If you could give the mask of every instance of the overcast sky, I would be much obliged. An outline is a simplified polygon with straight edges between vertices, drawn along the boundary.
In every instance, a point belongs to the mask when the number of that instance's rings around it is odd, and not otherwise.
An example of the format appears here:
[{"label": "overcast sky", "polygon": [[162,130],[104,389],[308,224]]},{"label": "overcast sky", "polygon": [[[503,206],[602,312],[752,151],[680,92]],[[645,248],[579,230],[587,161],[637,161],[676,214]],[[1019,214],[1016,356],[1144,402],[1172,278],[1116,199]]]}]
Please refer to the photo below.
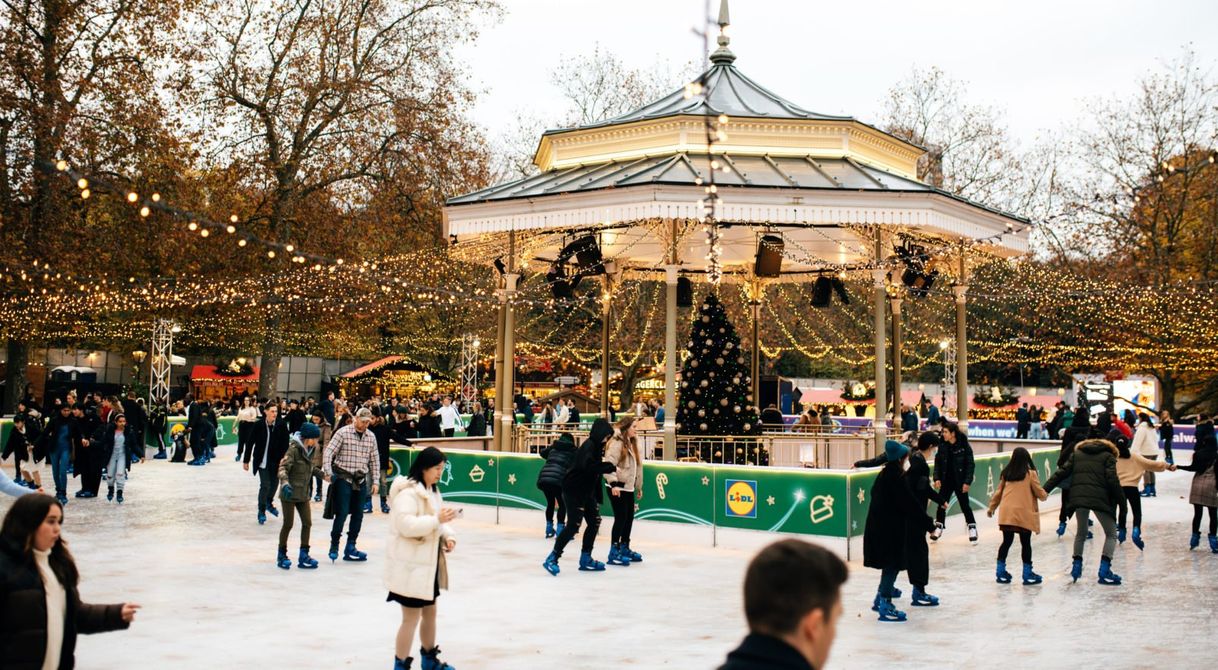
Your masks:
[{"label": "overcast sky", "polygon": [[[864,3],[839,0],[731,0],[732,47],[739,70],[798,105],[817,112],[852,115],[867,122],[878,118],[887,90],[915,66],[938,66],[953,77],[968,82],[971,101],[995,105],[1004,111],[1014,137],[1029,143],[1041,129],[1056,130],[1078,119],[1088,98],[1131,93],[1139,76],[1180,55],[1189,44],[1208,68],[1218,67],[1218,0],[872,0]],[[476,42],[457,51],[479,94],[474,116],[494,137],[512,126],[512,116],[523,110],[545,119],[556,116],[563,103],[548,76],[561,57],[589,53],[595,42],[635,67],[661,60],[675,65],[702,57],[701,39],[690,30],[703,21],[706,0],[501,0],[506,10],[501,22],[485,26]]]}]

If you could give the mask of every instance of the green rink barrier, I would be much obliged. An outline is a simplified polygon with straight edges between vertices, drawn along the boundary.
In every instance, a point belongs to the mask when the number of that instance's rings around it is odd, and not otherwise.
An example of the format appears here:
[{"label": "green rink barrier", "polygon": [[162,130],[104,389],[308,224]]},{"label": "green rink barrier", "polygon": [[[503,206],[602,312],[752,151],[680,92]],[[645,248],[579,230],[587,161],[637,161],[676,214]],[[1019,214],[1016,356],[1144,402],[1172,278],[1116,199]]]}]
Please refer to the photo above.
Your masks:
[{"label": "green rink barrier", "polygon": [[[643,496],[635,519],[665,521],[708,526],[844,538],[862,534],[870,501],[870,490],[879,469],[850,471],[738,466],[650,461],[644,464]],[[520,509],[544,510],[545,500],[535,481],[545,460],[536,455],[480,451],[450,450],[440,484],[445,500]],[[977,455],[975,479],[969,493],[973,509],[984,509],[998,482],[1000,473],[1010,454]],[[1031,452],[1042,482],[1048,479],[1056,464],[1057,448]],[[391,449],[391,479],[408,471],[415,449]],[[613,516],[606,499],[601,515]],[[949,514],[961,513],[953,498]]]},{"label": "green rink barrier", "polygon": [[[217,446],[236,446],[237,442],[236,417],[230,416],[219,417],[216,432]],[[171,445],[170,434],[173,425],[186,423],[186,416],[173,416],[168,418],[166,428],[164,432],[164,443],[167,447]],[[0,419],[0,445],[7,443],[8,437],[12,429],[12,422],[11,418]],[[150,435],[145,435],[145,441],[149,446],[155,442]]]}]

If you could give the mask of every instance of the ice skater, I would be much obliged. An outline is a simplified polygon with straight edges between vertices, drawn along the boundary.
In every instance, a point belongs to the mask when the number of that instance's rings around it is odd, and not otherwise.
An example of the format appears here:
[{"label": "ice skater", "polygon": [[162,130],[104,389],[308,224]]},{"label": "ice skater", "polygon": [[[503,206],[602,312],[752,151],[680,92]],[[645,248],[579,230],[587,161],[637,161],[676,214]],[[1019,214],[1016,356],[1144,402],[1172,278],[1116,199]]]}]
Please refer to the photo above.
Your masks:
[{"label": "ice skater", "polygon": [[321,502],[323,493],[322,458],[324,446],[328,444],[333,432],[324,412],[319,405],[313,409],[310,419],[318,428],[320,433],[319,446],[313,452],[314,473],[311,485],[314,502]]},{"label": "ice skater", "polygon": [[317,425],[311,422],[305,422],[298,433],[294,433],[289,437],[290,446],[279,464],[277,475],[280,483],[280,496],[283,503],[283,513],[277,557],[277,566],[288,571],[292,564],[287,553],[287,545],[294,523],[294,518],[298,513],[301,521],[300,542],[297,564],[300,569],[316,569],[319,563],[309,555],[311,523],[311,509],[309,503],[309,487],[316,468],[313,458],[321,433]]},{"label": "ice skater", "polygon": [[552,551],[542,565],[552,575],[559,575],[559,561],[566,546],[579,531],[581,520],[587,525],[583,535],[579,571],[605,571],[605,563],[593,559],[591,555],[601,520],[599,509],[603,501],[602,476],[615,471],[614,464],[603,461],[605,446],[614,433],[614,429],[606,419],[602,417],[595,420],[591,427],[589,436],[577,451],[571,468],[563,479],[563,494],[567,512],[567,524],[562,533],[558,534]]},{"label": "ice skater", "polygon": [[364,503],[370,495],[376,495],[381,479],[381,472],[376,438],[368,428],[373,416],[369,408],[359,408],[352,423],[336,430],[324,451],[322,468],[325,480],[333,483],[329,502],[333,517],[330,545],[328,555],[332,562],[338,559],[338,548],[344,525],[350,515],[347,541],[343,554],[343,561],[361,562],[367,560],[367,553],[357,550],[357,540],[362,527]]},{"label": "ice skater", "polygon": [[276,517],[280,513],[273,503],[277,484],[278,466],[288,447],[288,436],[285,423],[278,419],[278,407],[269,403],[264,411],[264,421],[258,422],[252,431],[251,440],[243,456],[243,468],[248,472],[253,461],[253,474],[259,478],[259,486],[257,502],[257,520],[260,525],[265,524],[267,512]]},{"label": "ice skater", "polygon": [[630,548],[631,532],[635,515],[636,501],[643,499],[643,464],[638,445],[634,415],[629,415],[622,418],[617,424],[615,433],[608,443],[603,460],[615,466],[615,470],[603,476],[610,489],[610,501],[614,515],[611,537],[611,547],[606,560],[610,564],[627,566],[632,562],[642,562],[642,556]]},{"label": "ice skater", "polygon": [[571,434],[564,431],[551,445],[540,450],[539,456],[546,461],[540,470],[537,481],[537,488],[541,490],[546,499],[545,515],[546,523],[545,537],[549,539],[561,534],[565,526],[567,508],[563,500],[562,487],[563,480],[573,462],[577,447]]},{"label": "ice skater", "polygon": [[[1131,450],[1138,453],[1146,459],[1152,461],[1158,460],[1159,454],[1158,434],[1154,427],[1150,416],[1145,413],[1139,413],[1132,440]],[[1144,478],[1144,488],[1140,493],[1141,497],[1157,497],[1156,483],[1154,473],[1164,471],[1160,469],[1146,469],[1142,474]],[[1137,482],[1133,485],[1136,489]]]},{"label": "ice skater", "polygon": [[864,566],[882,571],[878,591],[873,602],[873,609],[878,612],[878,620],[898,622],[907,620],[906,614],[896,609],[891,600],[896,597],[895,584],[898,573],[908,567],[907,528],[916,509],[916,502],[904,478],[904,466],[910,451],[909,447],[894,440],[886,440],[884,450],[886,463],[871,487],[871,500],[864,531]]},{"label": "ice skater", "polygon": [[1159,436],[1162,441],[1162,447],[1165,453],[1166,462],[1174,465],[1174,461],[1172,449],[1174,437],[1174,425],[1170,414],[1167,410],[1163,410],[1160,415]]},{"label": "ice skater", "polygon": [[912,586],[911,604],[915,606],[939,606],[939,597],[927,593],[926,588],[929,582],[929,547],[927,541],[927,533],[936,529],[935,520],[926,513],[928,503],[934,502],[938,509],[945,509],[949,496],[936,491],[931,485],[931,477],[928,459],[933,459],[942,438],[935,432],[923,432],[918,438],[915,447],[908,460],[909,467],[905,474],[905,480],[914,499],[914,508],[906,531],[908,559],[907,575]]},{"label": "ice skater", "polygon": [[[973,452],[967,438],[957,423],[945,422],[942,429],[943,444],[935,458],[935,488],[939,490],[945,500],[950,500],[951,495],[955,495],[967,523],[969,540],[974,543],[979,540],[974,515],[968,494],[974,479],[975,466]],[[936,513],[936,527],[929,537],[933,542],[941,537],[945,529],[946,507],[941,506]]]},{"label": "ice skater", "polygon": [[992,518],[996,509],[1000,508],[999,525],[1003,538],[997,554],[996,581],[1002,584],[1010,584],[1013,576],[1007,571],[1006,560],[1015,536],[1019,537],[1021,548],[1021,558],[1023,566],[1022,581],[1024,585],[1040,584],[1044,579],[1033,570],[1031,535],[1040,533],[1040,519],[1038,501],[1045,501],[1048,495],[1040,484],[1037,472],[1029,452],[1025,447],[1017,447],[1012,453],[1010,459],[1001,472],[999,485],[988,503],[987,516]]},{"label": "ice skater", "polygon": [[3,448],[3,458],[13,457],[15,474],[13,480],[20,485],[31,486],[33,482],[26,484],[21,467],[22,461],[28,461],[30,457],[29,442],[26,424],[26,418],[24,414],[16,413],[12,420],[12,429]]},{"label": "ice skater", "polygon": [[[1141,501],[1138,485],[1143,475],[1168,470],[1175,470],[1175,466],[1155,460],[1145,455],[1138,446],[1139,436],[1149,435],[1150,443],[1157,452],[1157,444],[1147,415],[1141,414],[1133,446],[1125,442],[1117,443],[1118,452],[1117,471],[1124,495],[1120,505],[1118,521],[1118,542],[1123,543],[1127,536],[1127,521],[1129,509],[1132,509],[1133,522],[1132,543],[1140,550],[1144,549],[1141,527],[1142,516]],[[1149,483],[1145,486],[1153,493],[1155,484]]]},{"label": "ice skater", "polygon": [[1094,513],[1105,533],[1105,540],[1098,575],[1098,584],[1117,585],[1122,583],[1121,577],[1111,571],[1111,563],[1117,543],[1115,511],[1124,496],[1116,470],[1118,449],[1112,442],[1100,439],[1088,439],[1077,444],[1069,460],[1052,475],[1044,487],[1046,492],[1051,492],[1064,478],[1073,478],[1068,513],[1074,515],[1077,522],[1073,548],[1072,578],[1076,582],[1082,573],[1083,554],[1090,514]]},{"label": "ice skater", "polygon": [[446,554],[455,550],[456,538],[449,524],[457,517],[457,511],[443,506],[443,499],[437,485],[444,471],[446,456],[436,447],[427,447],[416,456],[406,477],[397,478],[390,489],[391,507],[390,537],[386,547],[385,585],[389,591],[386,601],[400,604],[402,619],[395,641],[394,670],[409,670],[413,660],[410,653],[416,628],[418,628],[421,645],[422,670],[456,670],[438,658],[440,650],[436,643],[437,621],[437,601],[441,589],[449,589]]},{"label": "ice skater", "polygon": [[116,413],[111,416],[112,422],[101,428],[93,441],[92,447],[101,457],[106,466],[104,473],[107,484],[107,501],[114,500],[119,504],[124,503],[124,491],[130,466],[134,462],[143,462],[144,458],[143,450],[133,429],[128,423],[124,413]]},{"label": "ice skater", "polygon": [[1195,473],[1190,488],[1189,502],[1194,506],[1191,535],[1189,545],[1190,550],[1197,548],[1200,542],[1200,526],[1203,515],[1207,510],[1209,519],[1208,534],[1209,545],[1212,552],[1218,554],[1218,479],[1215,474],[1216,462],[1218,458],[1218,440],[1216,440],[1214,424],[1208,415],[1200,414],[1196,426],[1196,441],[1193,453],[1192,462],[1188,465],[1181,465],[1177,468]]}]

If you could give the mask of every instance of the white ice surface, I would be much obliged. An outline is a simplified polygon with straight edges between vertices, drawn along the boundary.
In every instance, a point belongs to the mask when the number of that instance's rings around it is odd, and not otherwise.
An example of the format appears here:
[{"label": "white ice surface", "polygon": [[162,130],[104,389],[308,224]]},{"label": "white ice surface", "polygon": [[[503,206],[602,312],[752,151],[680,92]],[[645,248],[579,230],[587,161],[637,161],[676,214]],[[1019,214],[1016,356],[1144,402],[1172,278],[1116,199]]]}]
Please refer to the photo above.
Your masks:
[{"label": "white ice surface", "polygon": [[[280,570],[273,564],[280,521],[272,517],[264,527],[255,522],[256,479],[239,469],[231,447],[220,449],[220,458],[203,469],[153,460],[134,468],[125,505],[71,498],[64,530],[82,572],[82,598],[95,603],[134,601],[145,606],[129,631],[81,637],[76,655],[81,670],[131,670],[135,668],[390,669],[399,608],[386,602],[381,580],[386,523],[379,511],[366,519],[360,545],[371,557],[364,565],[325,560],[329,527],[314,504],[313,555],[324,563],[318,571]],[[1121,587],[1095,584],[1100,538],[1087,544],[1085,577],[1074,585],[1068,578],[1072,533],[1056,538],[1056,495],[1042,517],[1043,533],[1034,537],[1035,564],[1046,583],[1026,588],[1018,583],[1018,542],[1010,558],[1015,584],[995,585],[992,572],[999,535],[993,521],[980,514],[981,542],[970,547],[961,517],[951,517],[945,539],[932,547],[930,591],[944,600],[939,608],[908,608],[908,583],[901,577],[907,623],[878,623],[869,608],[879,574],[861,565],[861,537],[852,544],[851,578],[844,590],[844,610],[830,668],[1078,668],[1189,668],[1206,666],[1218,608],[1218,554],[1186,548],[1192,509],[1185,501],[1191,473],[1160,475],[1160,497],[1145,502],[1145,553],[1127,543],[1117,549],[1114,569],[1126,579]],[[645,555],[645,563],[597,574],[577,572],[578,544],[572,543],[556,579],[539,567],[549,549],[539,512],[504,511],[497,526],[494,509],[465,505],[465,518],[457,522],[461,542],[449,562],[453,589],[439,599],[439,642],[447,659],[462,670],[669,668],[714,669],[745,632],[740,600],[742,574],[748,558],[771,537],[750,532],[719,533],[715,548],[708,529],[655,522],[636,523],[634,547]],[[603,524],[595,555],[604,559],[609,527]],[[825,543],[844,552],[844,541]],[[294,556],[297,528],[289,545]]]}]

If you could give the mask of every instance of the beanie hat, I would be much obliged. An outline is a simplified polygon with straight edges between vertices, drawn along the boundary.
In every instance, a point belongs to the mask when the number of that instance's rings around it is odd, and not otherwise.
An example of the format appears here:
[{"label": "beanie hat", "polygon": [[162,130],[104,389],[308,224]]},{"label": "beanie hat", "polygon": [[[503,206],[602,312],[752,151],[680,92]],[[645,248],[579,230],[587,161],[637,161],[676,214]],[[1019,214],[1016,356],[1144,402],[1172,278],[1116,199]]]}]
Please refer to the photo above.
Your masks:
[{"label": "beanie hat", "polygon": [[901,443],[894,440],[886,440],[884,449],[886,460],[890,462],[898,461],[909,453],[909,447]]},{"label": "beanie hat", "polygon": [[309,439],[318,439],[321,435],[320,428],[315,424],[311,422],[306,422],[301,425],[299,433],[302,440]]}]

